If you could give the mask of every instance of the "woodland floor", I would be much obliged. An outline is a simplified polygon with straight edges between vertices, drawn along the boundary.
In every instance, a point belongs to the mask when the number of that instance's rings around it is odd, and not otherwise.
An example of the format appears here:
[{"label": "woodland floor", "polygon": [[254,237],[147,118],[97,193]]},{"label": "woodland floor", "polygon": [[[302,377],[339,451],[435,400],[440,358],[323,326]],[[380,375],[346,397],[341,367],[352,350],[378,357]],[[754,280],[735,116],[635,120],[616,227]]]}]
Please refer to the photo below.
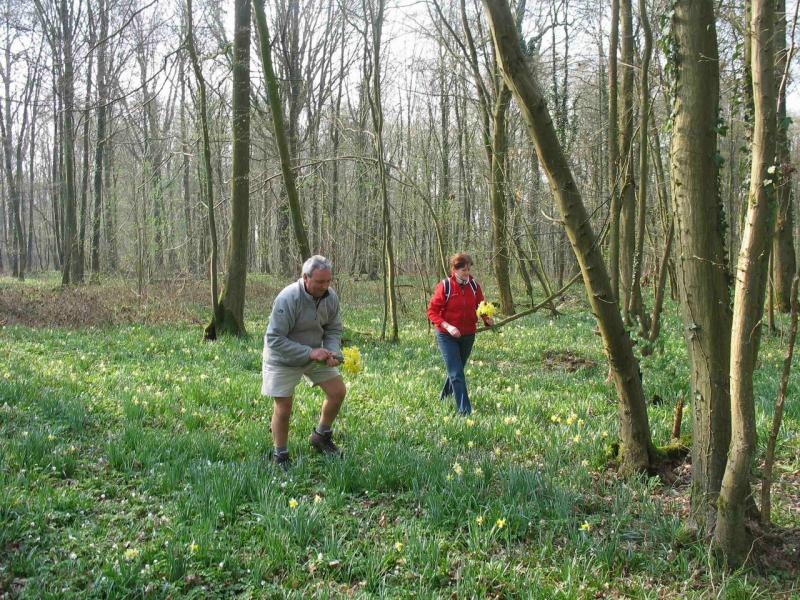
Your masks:
[{"label": "woodland floor", "polygon": [[[118,279],[62,290],[54,273],[21,283],[0,277],[0,597],[167,597],[680,598],[774,598],[800,595],[800,409],[795,381],[790,385],[773,486],[773,525],[758,528],[753,568],[730,573],[716,564],[708,545],[688,527],[689,459],[671,464],[659,476],[621,479],[614,470],[617,410],[599,339],[577,286],[562,301],[558,319],[540,312],[478,337],[468,373],[475,414],[464,420],[436,398],[444,371],[424,317],[425,293],[410,283],[401,288],[401,342],[381,342],[381,282],[337,280],[349,343],[361,349],[365,371],[346,375],[348,398],[335,430],[346,453],[341,461],[315,457],[305,441],[319,411],[319,391],[299,386],[289,445],[296,462],[287,476],[268,464],[270,405],[259,396],[262,337],[273,296],[287,281],[273,277],[249,276],[247,303],[248,338],[202,342],[209,295],[207,283],[188,278],[150,284],[139,293],[135,282]],[[668,303],[658,351],[641,362],[654,442],[669,444],[676,398],[687,395],[688,368],[675,304]],[[786,340],[765,334],[756,379],[760,461]],[[691,404],[686,406],[682,435],[691,436]]]}]

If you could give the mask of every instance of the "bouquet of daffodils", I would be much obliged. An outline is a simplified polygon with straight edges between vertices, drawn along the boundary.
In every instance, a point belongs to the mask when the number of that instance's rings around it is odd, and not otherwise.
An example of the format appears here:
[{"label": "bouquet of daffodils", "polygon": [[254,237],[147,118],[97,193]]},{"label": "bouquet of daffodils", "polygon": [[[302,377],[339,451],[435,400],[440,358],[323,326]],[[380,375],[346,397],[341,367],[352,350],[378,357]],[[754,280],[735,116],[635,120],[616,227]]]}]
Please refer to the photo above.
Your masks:
[{"label": "bouquet of daffodils", "polygon": [[479,317],[484,317],[493,318],[497,310],[496,306],[489,302],[482,300],[478,306],[476,312]]},{"label": "bouquet of daffodils", "polygon": [[342,348],[343,362],[343,369],[352,374],[357,374],[363,370],[363,365],[361,359],[360,348],[353,346]]}]

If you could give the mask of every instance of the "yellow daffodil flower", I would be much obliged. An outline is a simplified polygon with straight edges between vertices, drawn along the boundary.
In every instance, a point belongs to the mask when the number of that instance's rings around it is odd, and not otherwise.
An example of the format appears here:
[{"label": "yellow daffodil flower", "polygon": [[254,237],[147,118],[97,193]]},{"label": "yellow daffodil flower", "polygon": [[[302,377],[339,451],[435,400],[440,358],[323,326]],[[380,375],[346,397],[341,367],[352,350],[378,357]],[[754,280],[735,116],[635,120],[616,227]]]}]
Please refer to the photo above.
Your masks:
[{"label": "yellow daffodil flower", "polygon": [[490,302],[483,300],[478,306],[476,312],[478,316],[483,317],[493,318],[494,314],[497,312],[497,308]]},{"label": "yellow daffodil flower", "polygon": [[360,351],[358,347],[352,346],[350,347],[343,348],[342,353],[344,360],[343,366],[344,370],[352,374],[357,374],[363,370],[363,364],[362,364]]}]

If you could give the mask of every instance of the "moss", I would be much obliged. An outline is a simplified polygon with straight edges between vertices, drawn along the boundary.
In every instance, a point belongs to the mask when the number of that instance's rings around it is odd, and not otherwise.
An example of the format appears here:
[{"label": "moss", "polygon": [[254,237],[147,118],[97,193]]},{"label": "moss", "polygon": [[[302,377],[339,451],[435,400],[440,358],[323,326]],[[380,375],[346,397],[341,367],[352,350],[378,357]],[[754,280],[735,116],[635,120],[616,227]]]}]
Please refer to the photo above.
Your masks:
[{"label": "moss", "polygon": [[682,460],[689,452],[690,447],[686,444],[684,439],[673,440],[666,445],[655,447],[655,460],[659,462],[667,461]]}]

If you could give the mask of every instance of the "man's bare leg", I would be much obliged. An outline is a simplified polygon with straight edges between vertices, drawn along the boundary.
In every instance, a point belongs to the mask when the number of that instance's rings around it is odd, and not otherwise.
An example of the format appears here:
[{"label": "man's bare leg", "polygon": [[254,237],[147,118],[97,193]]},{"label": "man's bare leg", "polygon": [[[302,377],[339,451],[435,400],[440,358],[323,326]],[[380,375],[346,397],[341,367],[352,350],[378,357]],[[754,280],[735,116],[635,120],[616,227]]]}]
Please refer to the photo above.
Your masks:
[{"label": "man's bare leg", "polygon": [[327,427],[331,427],[333,422],[338,414],[346,394],[346,388],[341,375],[334,378],[320,383],[319,386],[325,392],[325,398],[322,405],[320,417],[320,425]]},{"label": "man's bare leg", "polygon": [[293,400],[293,396],[287,397],[274,397],[273,412],[271,423],[273,446],[276,448],[286,448],[288,441],[289,422],[292,410]]}]

